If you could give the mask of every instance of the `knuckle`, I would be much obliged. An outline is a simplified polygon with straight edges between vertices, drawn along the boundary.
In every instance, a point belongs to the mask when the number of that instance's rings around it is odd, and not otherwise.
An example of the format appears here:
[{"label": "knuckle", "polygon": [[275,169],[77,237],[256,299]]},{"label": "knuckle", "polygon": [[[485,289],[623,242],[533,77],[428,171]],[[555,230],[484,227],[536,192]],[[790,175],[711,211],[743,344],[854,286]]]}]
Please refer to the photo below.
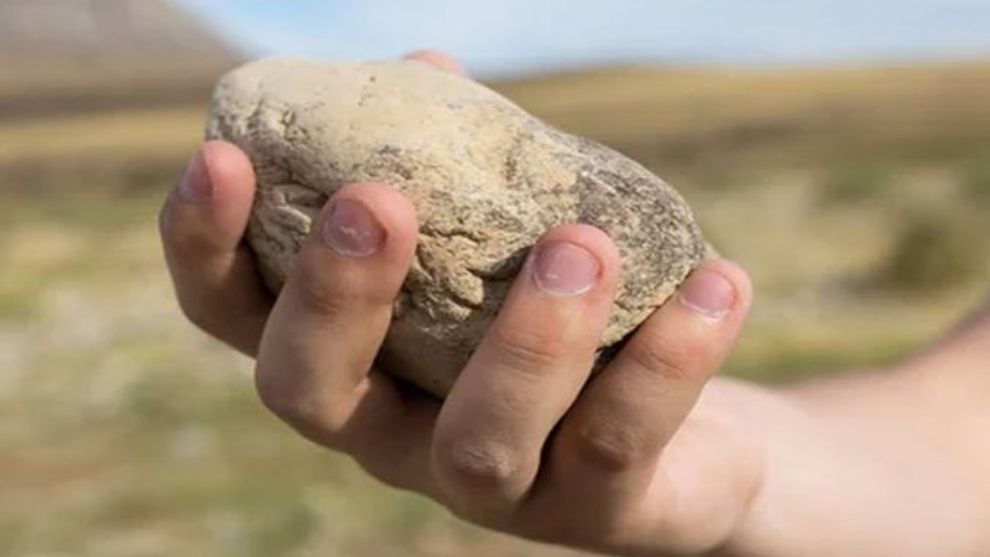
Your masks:
[{"label": "knuckle", "polygon": [[213,239],[198,230],[193,230],[175,223],[165,224],[162,235],[165,252],[169,262],[173,267],[185,272],[194,271],[223,251]]},{"label": "knuckle", "polygon": [[180,309],[187,320],[200,329],[215,336],[219,331],[218,321],[216,313],[210,305],[205,303],[201,300],[193,299],[187,295],[179,295],[178,298]]},{"label": "knuckle", "polygon": [[543,331],[530,327],[508,326],[503,325],[493,329],[493,342],[501,360],[509,368],[529,373],[535,373],[553,366],[561,357],[564,351],[561,339],[554,333],[550,331]]},{"label": "knuckle", "polygon": [[695,379],[699,375],[696,364],[699,347],[693,346],[689,343],[675,343],[668,339],[658,335],[653,335],[635,340],[626,346],[626,357],[636,366],[663,379],[675,381],[683,381]]},{"label": "knuckle", "polygon": [[386,306],[390,306],[396,298],[401,280],[392,280],[392,275],[373,274],[350,263],[332,262],[327,260],[313,248],[309,251],[304,247],[298,258],[290,280],[298,296],[298,300],[304,307],[328,315],[338,314],[351,308],[361,307],[365,308]]},{"label": "knuckle", "polygon": [[578,459],[587,465],[610,472],[620,472],[628,470],[643,462],[647,454],[647,443],[643,435],[635,433],[632,429],[613,426],[599,426],[581,428],[574,437],[573,449]]},{"label": "knuckle", "polygon": [[296,388],[291,381],[284,380],[270,370],[259,365],[256,374],[255,387],[260,400],[270,412],[308,438],[324,443],[328,442],[343,426],[345,420],[335,412],[333,406],[326,404],[322,398]]},{"label": "knuckle", "polygon": [[464,490],[474,493],[482,492],[502,493],[510,489],[516,482],[520,469],[519,460],[512,449],[498,442],[463,439],[451,439],[445,441],[441,440],[434,446],[434,461],[438,468],[439,476],[447,485],[456,490]]},{"label": "knuckle", "polygon": [[352,304],[354,298],[337,282],[329,279],[325,274],[314,269],[309,265],[301,265],[298,273],[294,278],[294,291],[296,292],[299,303],[304,307],[325,315],[332,315],[339,314]]},{"label": "knuckle", "polygon": [[208,235],[203,234],[201,228],[175,208],[171,200],[167,200],[163,205],[158,215],[158,224],[159,232],[166,250],[170,251],[173,256],[184,260],[195,259],[204,253],[214,249],[213,243]]},{"label": "knuckle", "polygon": [[170,196],[164,203],[158,214],[158,228],[162,243],[167,256],[183,266],[188,267],[193,267],[202,261],[216,254],[228,251],[226,240],[217,234],[210,225],[201,215],[190,214],[177,206]]}]

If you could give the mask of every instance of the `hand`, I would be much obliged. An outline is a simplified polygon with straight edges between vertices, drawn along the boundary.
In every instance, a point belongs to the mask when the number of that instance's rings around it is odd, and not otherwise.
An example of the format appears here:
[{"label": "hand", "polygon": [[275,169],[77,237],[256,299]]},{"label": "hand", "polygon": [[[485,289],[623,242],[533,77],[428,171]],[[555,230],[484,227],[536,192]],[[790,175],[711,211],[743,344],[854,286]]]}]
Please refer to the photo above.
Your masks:
[{"label": "hand", "polygon": [[[589,381],[596,348],[612,303],[620,265],[615,247],[605,233],[585,225],[567,225],[549,231],[539,242],[490,331],[444,403],[406,393],[372,365],[390,321],[392,305],[413,257],[418,228],[413,207],[395,190],[382,184],[353,184],[340,189],[320,215],[280,296],[274,301],[257,278],[251,253],[241,242],[254,193],[254,178],[248,158],[232,144],[211,141],[200,150],[161,214],[164,248],[182,308],[195,324],[257,360],[257,388],[265,405],[314,442],[351,455],[372,474],[391,485],[424,493],[470,521],[526,537],[584,547],[625,552],[692,551],[724,544],[759,484],[759,456],[743,434],[718,416],[696,416],[684,423],[703,386],[732,346],[750,303],[751,291],[745,273],[727,261],[708,262],[695,272],[680,293],[646,322],[609,366]],[[433,53],[417,55],[456,72],[457,65]]]},{"label": "hand", "polygon": [[[968,515],[939,520],[900,501],[921,486],[938,492],[940,478],[955,476],[899,445],[899,437],[875,423],[889,421],[896,430],[918,421],[899,416],[882,420],[862,409],[891,406],[863,393],[890,392],[886,381],[877,389],[837,387],[778,392],[725,379],[709,380],[732,347],[751,302],[751,287],[743,270],[726,261],[706,262],[636,333],[609,366],[589,378],[595,349],[612,301],[620,264],[610,239],[599,230],[578,224],[555,228],[540,239],[490,330],[445,402],[411,393],[372,366],[389,323],[392,306],[415,249],[417,225],[412,205],[395,190],[381,184],[352,184],[341,189],[321,212],[281,294],[275,300],[259,281],[251,253],[242,242],[256,184],[248,157],[231,144],[211,141],[202,147],[161,213],[162,238],[180,305],[193,323],[257,360],[256,381],[261,399],[273,412],[314,442],[349,455],[386,484],[423,493],[471,522],[527,538],[619,554],[654,555],[713,553],[728,555],[928,555],[925,544],[912,543],[905,532],[940,543],[945,555],[969,555],[946,542]],[[457,72],[457,64],[433,52],[415,57]]]}]

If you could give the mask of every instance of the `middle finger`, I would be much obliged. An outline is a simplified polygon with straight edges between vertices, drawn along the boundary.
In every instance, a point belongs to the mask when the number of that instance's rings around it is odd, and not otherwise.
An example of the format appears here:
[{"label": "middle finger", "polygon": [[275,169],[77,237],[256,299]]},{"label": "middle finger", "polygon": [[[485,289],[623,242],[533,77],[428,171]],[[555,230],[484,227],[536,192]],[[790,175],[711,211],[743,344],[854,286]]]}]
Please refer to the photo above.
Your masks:
[{"label": "middle finger", "polygon": [[535,248],[487,334],[455,384],[439,415],[433,441],[433,464],[437,480],[455,511],[478,521],[500,516],[522,499],[535,479],[544,443],[588,377],[611,306],[620,265],[616,249],[605,233],[587,225],[567,225],[548,232]]}]

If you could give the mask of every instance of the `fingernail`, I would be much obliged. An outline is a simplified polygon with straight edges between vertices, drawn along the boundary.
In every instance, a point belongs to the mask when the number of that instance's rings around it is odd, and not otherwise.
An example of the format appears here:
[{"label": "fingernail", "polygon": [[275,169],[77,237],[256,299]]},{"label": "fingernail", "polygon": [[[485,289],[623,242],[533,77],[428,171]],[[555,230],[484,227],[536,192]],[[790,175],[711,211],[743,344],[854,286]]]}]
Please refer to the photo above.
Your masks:
[{"label": "fingernail", "polygon": [[727,314],[734,303],[736,298],[735,288],[722,274],[703,269],[697,269],[679,289],[679,298],[682,303],[691,310],[713,319],[721,319]]},{"label": "fingernail", "polygon": [[532,274],[537,287],[546,293],[557,296],[576,296],[589,291],[597,282],[601,269],[599,260],[587,250],[575,244],[564,242],[558,242],[539,246],[532,264]]},{"label": "fingernail", "polygon": [[178,185],[178,192],[181,198],[187,201],[194,202],[200,202],[210,198],[213,193],[213,185],[208,172],[203,156],[202,151],[200,151],[190,160]]},{"label": "fingernail", "polygon": [[341,254],[354,257],[362,257],[369,256],[379,251],[384,243],[386,234],[384,229],[361,202],[348,199],[339,199],[334,204],[322,230],[322,239],[330,247]]}]

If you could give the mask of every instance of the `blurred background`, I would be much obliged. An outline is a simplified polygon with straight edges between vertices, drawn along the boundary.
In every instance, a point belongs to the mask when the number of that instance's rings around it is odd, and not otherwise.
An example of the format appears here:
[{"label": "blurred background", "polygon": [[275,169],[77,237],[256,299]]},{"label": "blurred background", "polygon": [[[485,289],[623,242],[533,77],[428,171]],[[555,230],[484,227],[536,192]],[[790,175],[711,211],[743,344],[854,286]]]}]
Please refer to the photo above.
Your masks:
[{"label": "blurred background", "polygon": [[193,330],[175,307],[156,236],[156,210],[200,138],[211,85],[222,71],[250,58],[271,53],[339,58],[390,58],[418,47],[439,47],[462,59],[474,75],[556,126],[601,140],[635,158],[677,186],[697,210],[709,239],[752,272],[759,292],[752,321],[726,373],[775,383],[885,364],[947,328],[985,295],[990,280],[990,4],[982,0],[671,2],[569,0],[476,2],[153,0],[0,0],[0,556],[303,556],[307,555],[550,556],[568,552],[515,541],[459,524],[429,502],[376,486],[345,460],[306,444],[264,412],[254,398],[249,362]]}]

